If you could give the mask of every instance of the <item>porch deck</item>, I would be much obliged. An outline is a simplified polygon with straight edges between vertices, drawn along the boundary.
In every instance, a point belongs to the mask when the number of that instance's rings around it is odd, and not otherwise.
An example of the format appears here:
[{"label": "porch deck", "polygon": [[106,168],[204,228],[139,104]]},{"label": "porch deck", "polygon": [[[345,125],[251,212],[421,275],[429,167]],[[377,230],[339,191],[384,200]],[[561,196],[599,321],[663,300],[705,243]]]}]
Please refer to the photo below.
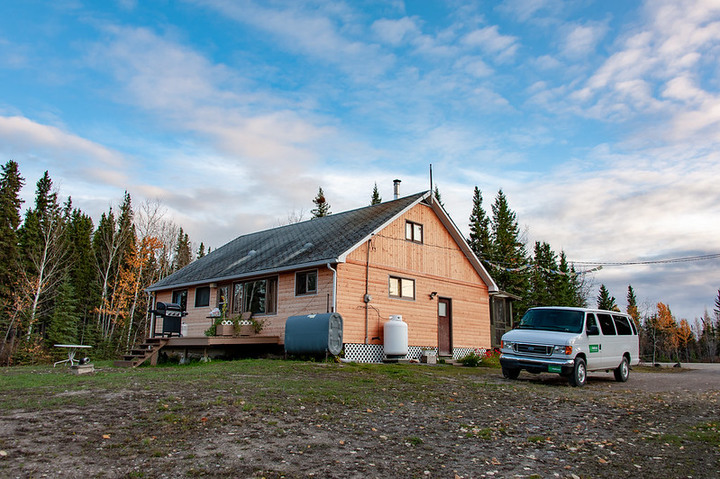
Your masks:
[{"label": "porch deck", "polygon": [[280,344],[280,336],[271,336],[255,335],[253,336],[238,336],[240,337],[225,336],[169,337],[165,346],[166,348],[199,347],[227,346],[244,345],[261,345],[263,344],[276,345]]}]

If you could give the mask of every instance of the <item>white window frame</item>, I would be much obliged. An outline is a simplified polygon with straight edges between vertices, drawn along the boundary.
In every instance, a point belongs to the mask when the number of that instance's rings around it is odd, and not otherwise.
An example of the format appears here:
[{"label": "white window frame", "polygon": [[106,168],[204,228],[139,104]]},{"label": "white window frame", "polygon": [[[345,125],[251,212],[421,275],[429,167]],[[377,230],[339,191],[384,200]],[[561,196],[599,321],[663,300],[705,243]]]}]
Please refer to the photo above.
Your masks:
[{"label": "white window frame", "polygon": [[[299,271],[295,273],[295,296],[300,296],[317,295],[318,291],[318,269],[309,270]],[[314,273],[315,281],[315,289],[311,291],[308,287],[308,277]],[[300,276],[304,276],[304,292],[299,292],[300,280]]]}]

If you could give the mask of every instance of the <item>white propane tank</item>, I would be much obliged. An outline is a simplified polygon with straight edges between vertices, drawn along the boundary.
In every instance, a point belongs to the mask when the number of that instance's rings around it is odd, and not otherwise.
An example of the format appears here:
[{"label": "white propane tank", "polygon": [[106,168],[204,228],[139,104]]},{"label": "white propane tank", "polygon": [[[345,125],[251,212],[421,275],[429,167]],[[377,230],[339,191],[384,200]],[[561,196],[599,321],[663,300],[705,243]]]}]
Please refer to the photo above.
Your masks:
[{"label": "white propane tank", "polygon": [[186,337],[188,332],[188,327],[187,323],[183,321],[181,324],[181,331],[180,335],[183,337]]},{"label": "white propane tank", "polygon": [[408,355],[408,328],[407,323],[404,322],[401,315],[391,315],[389,320],[384,325],[384,353],[386,357],[402,357]]}]

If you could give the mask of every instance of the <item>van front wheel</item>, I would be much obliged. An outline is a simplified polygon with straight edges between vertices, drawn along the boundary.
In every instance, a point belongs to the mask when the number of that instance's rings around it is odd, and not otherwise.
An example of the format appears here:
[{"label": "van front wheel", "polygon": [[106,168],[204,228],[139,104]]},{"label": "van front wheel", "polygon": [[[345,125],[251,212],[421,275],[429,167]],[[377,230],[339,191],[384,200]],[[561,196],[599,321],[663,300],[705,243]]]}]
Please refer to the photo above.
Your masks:
[{"label": "van front wheel", "polygon": [[571,386],[576,387],[581,387],[585,385],[586,381],[586,374],[587,374],[585,361],[581,358],[576,358],[573,369],[569,378]]},{"label": "van front wheel", "polygon": [[614,370],[614,374],[616,381],[621,382],[626,382],[629,377],[629,366],[627,357],[623,357],[622,361],[618,367]]},{"label": "van front wheel", "polygon": [[507,368],[503,367],[502,369],[502,373],[504,378],[514,380],[518,378],[520,373],[520,369],[512,368]]}]

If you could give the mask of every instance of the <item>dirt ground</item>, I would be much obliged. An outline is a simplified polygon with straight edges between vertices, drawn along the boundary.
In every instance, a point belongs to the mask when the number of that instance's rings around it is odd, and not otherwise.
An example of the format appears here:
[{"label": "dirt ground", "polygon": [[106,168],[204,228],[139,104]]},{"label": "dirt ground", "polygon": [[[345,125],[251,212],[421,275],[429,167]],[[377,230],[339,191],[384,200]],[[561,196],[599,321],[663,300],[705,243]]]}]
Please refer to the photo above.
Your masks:
[{"label": "dirt ground", "polygon": [[616,383],[610,374],[591,374],[585,388],[573,388],[559,376],[522,374],[516,382],[503,379],[499,370],[442,366],[401,365],[378,370],[342,364],[285,363],[280,369],[225,366],[187,377],[181,370],[128,372],[109,368],[95,374],[116,375],[110,384],[90,381],[82,388],[54,388],[21,407],[0,410],[0,477],[29,477],[182,477],[453,478],[497,477],[576,478],[615,477],[668,478],[673,477],[720,478],[720,369],[657,373],[633,371],[628,383]]}]

